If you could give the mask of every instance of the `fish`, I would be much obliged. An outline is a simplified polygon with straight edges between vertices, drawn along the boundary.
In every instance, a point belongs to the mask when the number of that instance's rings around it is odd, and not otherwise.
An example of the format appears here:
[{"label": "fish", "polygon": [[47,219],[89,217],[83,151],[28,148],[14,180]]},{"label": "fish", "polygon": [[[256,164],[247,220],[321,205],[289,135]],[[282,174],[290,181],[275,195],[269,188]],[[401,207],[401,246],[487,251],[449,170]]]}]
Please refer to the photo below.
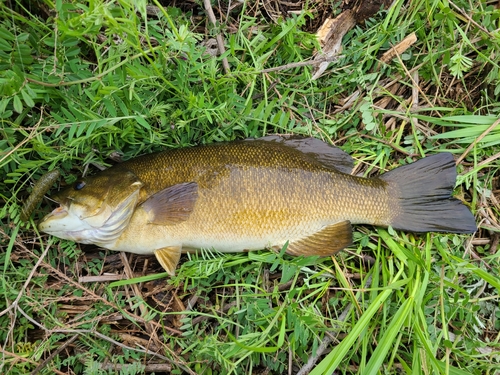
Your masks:
[{"label": "fish", "polygon": [[131,159],[94,175],[82,178],[52,198],[60,205],[39,222],[40,231],[65,239],[113,250],[142,254],[154,254],[161,266],[173,276],[182,253],[202,249],[214,249],[220,252],[240,252],[267,249],[280,249],[287,244],[286,253],[296,256],[331,256],[353,243],[353,225],[365,224],[413,232],[473,233],[477,230],[475,218],[467,206],[452,196],[457,174],[453,155],[446,152],[434,154],[371,178],[352,175],[354,161],[347,153],[316,138],[269,136],[260,138],[172,149]]}]

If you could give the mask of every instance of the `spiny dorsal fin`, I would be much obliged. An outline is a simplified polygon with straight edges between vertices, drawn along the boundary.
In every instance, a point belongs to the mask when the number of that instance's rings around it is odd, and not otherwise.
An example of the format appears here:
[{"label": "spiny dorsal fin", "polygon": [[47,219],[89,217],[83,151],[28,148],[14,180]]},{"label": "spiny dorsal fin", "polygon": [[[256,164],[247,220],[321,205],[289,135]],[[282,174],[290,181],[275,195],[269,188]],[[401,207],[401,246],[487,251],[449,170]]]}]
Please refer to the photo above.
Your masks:
[{"label": "spiny dorsal fin", "polygon": [[158,261],[165,270],[168,273],[172,276],[176,275],[175,274],[175,270],[179,261],[181,254],[181,246],[175,246],[171,247],[166,247],[155,250],[154,253]]},{"label": "spiny dorsal fin", "polygon": [[352,243],[352,229],[350,221],[343,221],[328,226],[310,236],[297,241],[290,242],[286,253],[296,256],[311,256],[315,255],[323,257],[333,255],[344,248],[348,246]]},{"label": "spiny dorsal fin", "polygon": [[156,193],[147,199],[141,206],[149,214],[149,223],[164,225],[173,225],[187,220],[193,210],[198,197],[198,184],[194,182],[188,182],[171,186]]},{"label": "spiny dorsal fin", "polygon": [[251,141],[257,141],[276,142],[297,150],[301,152],[312,161],[318,162],[324,166],[335,169],[346,174],[350,174],[354,166],[353,159],[345,152],[339,148],[330,145],[318,139],[310,137],[307,138],[295,136],[286,136],[273,135],[253,140]]}]

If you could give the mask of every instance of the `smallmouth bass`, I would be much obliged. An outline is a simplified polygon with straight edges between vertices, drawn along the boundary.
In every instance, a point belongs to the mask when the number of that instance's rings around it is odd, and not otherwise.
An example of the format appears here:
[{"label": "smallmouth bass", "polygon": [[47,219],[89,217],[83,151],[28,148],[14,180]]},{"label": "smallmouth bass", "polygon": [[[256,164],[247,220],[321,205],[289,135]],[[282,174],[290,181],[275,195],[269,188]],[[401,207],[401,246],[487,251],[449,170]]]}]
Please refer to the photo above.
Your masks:
[{"label": "smallmouth bass", "polygon": [[108,249],[143,254],[154,254],[167,273],[174,274],[181,253],[200,248],[213,248],[222,252],[238,252],[281,247],[288,241],[287,252],[293,255],[331,256],[352,243],[352,224],[368,224],[415,232],[438,232],[471,233],[477,230],[474,217],[466,206],[451,196],[456,180],[456,169],[453,157],[450,153],[440,153],[400,167],[374,178],[365,178],[349,175],[353,167],[352,159],[343,151],[314,138],[286,138],[271,136],[265,138],[177,149],[141,156],[114,166],[93,176],[83,178],[53,198],[60,206],[43,218],[39,225],[40,230],[58,237],[86,244],[94,244]]}]

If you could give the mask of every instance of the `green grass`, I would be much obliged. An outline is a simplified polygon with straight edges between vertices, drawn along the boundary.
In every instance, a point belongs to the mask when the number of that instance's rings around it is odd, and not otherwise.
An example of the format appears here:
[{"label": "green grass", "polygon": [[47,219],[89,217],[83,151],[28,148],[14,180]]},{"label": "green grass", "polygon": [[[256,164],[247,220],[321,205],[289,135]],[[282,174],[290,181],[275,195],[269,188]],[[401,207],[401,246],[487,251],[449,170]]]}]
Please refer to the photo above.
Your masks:
[{"label": "green grass", "polygon": [[[149,16],[144,1],[43,1],[37,2],[12,1],[0,4],[0,329],[1,372],[7,374],[113,374],[168,373],[227,374],[297,374],[313,356],[312,374],[498,374],[500,370],[500,296],[499,224],[500,126],[495,124],[500,112],[499,87],[500,11],[484,1],[450,3],[437,0],[398,3],[348,32],[344,39],[342,57],[314,82],[310,66],[266,72],[262,70],[310,59],[318,46],[313,34],[318,26],[318,2],[307,3],[307,11],[273,23],[261,15],[255,3],[239,3],[229,11],[220,8],[226,22],[206,31],[202,4],[184,3]],[[20,207],[39,177],[56,167],[62,171],[61,181],[50,191],[113,163],[111,155],[127,159],[153,151],[274,134],[293,133],[332,141],[354,157],[358,173],[370,176],[444,149],[461,158],[456,194],[468,201],[481,229],[473,236],[436,234],[418,235],[358,225],[353,245],[333,258],[295,258],[267,251],[224,255],[208,251],[183,257],[175,277],[167,277],[152,257],[128,256],[134,279],[108,282],[84,282],[83,277],[125,273],[122,260],[116,253],[39,234],[34,225],[53,205],[45,199],[26,225],[20,221]],[[224,75],[220,58],[207,55],[200,42],[222,31],[231,72]],[[419,40],[394,61],[378,66],[379,56],[414,31]],[[415,84],[407,73],[418,74],[419,106],[410,101]],[[359,95],[350,106],[344,101],[355,92]],[[317,356],[318,347],[328,349]]]}]

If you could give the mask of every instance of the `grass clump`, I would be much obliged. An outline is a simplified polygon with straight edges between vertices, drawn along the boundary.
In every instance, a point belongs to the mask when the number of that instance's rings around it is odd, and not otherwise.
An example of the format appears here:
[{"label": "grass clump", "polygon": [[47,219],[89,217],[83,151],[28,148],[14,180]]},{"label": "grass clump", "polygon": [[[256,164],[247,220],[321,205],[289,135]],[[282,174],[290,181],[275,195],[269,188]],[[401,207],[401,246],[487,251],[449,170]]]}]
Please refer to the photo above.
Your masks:
[{"label": "grass clump", "polygon": [[[219,23],[212,27],[199,3],[179,3],[159,9],[160,2],[96,0],[84,3],[60,0],[33,2],[12,1],[0,4],[0,320],[1,373],[15,374],[139,374],[143,373],[238,374],[330,374],[335,371],[347,374],[496,374],[500,369],[500,313],[498,306],[500,284],[498,246],[500,236],[499,173],[499,10],[487,2],[400,1],[350,30],[343,40],[343,53],[318,80],[312,80],[312,66],[291,65],[310,59],[319,47],[314,34],[328,12],[340,13],[333,5],[316,1],[302,4],[302,10],[278,15],[253,3],[221,3],[215,10]],[[357,226],[353,245],[333,259],[295,258],[267,251],[237,254],[219,254],[209,251],[185,256],[175,277],[167,278],[153,258],[115,253],[38,234],[34,223],[50,210],[52,203],[45,199],[27,224],[20,222],[20,206],[44,172],[59,168],[63,176],[52,190],[77,180],[78,176],[145,153],[178,147],[289,132],[334,142],[356,159],[356,173],[369,176],[439,151],[453,152],[460,161],[456,195],[470,203],[480,229],[474,236],[436,234],[416,235],[369,227]],[[390,62],[380,63],[380,56],[414,31],[418,41]],[[222,55],[211,55],[214,37],[222,34],[227,51]],[[229,61],[230,73],[223,73],[222,59]]]}]

